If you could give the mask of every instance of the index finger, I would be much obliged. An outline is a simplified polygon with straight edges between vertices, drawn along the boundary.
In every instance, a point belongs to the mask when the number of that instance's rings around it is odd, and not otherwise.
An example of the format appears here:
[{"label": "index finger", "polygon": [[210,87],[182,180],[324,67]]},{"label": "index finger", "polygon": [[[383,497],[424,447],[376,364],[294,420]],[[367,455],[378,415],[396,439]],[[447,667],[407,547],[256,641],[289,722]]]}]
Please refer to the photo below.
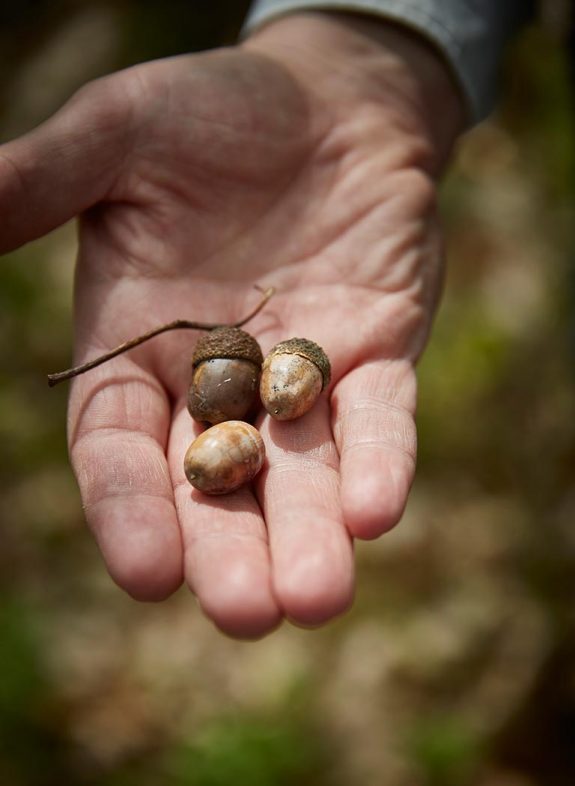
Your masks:
[{"label": "index finger", "polygon": [[118,358],[114,362],[93,371],[75,381],[72,387],[69,409],[69,446],[71,459],[79,485],[88,524],[94,534],[112,578],[133,597],[142,600],[160,600],[171,594],[182,583],[182,550],[180,533],[173,497],[173,488],[165,454],[170,416],[170,406],[165,392],[155,378],[128,358]]}]

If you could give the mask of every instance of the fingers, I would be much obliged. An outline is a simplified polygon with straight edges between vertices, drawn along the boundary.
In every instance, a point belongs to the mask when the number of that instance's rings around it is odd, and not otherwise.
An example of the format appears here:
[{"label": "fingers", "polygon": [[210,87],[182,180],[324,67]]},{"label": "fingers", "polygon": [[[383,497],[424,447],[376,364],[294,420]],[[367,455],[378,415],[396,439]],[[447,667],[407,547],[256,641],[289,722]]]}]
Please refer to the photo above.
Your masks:
[{"label": "fingers", "polygon": [[245,488],[228,495],[211,498],[192,489],[184,477],[183,457],[197,430],[183,406],[176,417],[170,441],[169,456],[175,488],[176,502],[183,533],[186,577],[204,612],[228,635],[244,638],[255,638],[267,633],[279,624],[283,615],[302,625],[317,625],[346,610],[353,598],[353,549],[340,510],[337,453],[332,440],[327,413],[327,401],[296,422],[279,424],[266,417],[260,429],[267,449],[267,462],[257,484],[265,515],[265,524],[259,505],[249,489]]},{"label": "fingers", "polygon": [[128,145],[130,106],[122,77],[118,75],[93,82],[84,87],[51,118],[29,134],[0,146],[0,212],[2,216],[2,232],[0,238],[0,253],[4,253],[53,229],[103,199],[118,176],[120,166]]},{"label": "fingers", "polygon": [[415,470],[416,440],[414,417],[416,393],[415,373],[410,363],[402,360],[375,362],[358,367],[339,382],[332,393],[332,413],[334,434],[340,455],[342,484],[341,497],[344,516],[350,533],[355,537],[366,539],[375,538],[392,527],[402,515]]},{"label": "fingers", "polygon": [[71,459],[78,479],[87,521],[96,538],[111,576],[124,589],[138,600],[161,600],[173,592],[182,582],[182,545],[173,498],[173,490],[164,450],[170,414],[169,404],[158,382],[127,359],[122,358],[75,381],[70,398],[69,433]]},{"label": "fingers", "polygon": [[344,524],[339,499],[339,480],[337,452],[331,436],[327,401],[322,400],[314,409],[298,420],[284,423],[265,418],[260,429],[267,448],[268,463],[258,480],[257,486],[268,529],[272,557],[275,594],[282,609],[289,619],[303,625],[317,625],[345,611],[352,603],[354,578],[352,543]]},{"label": "fingers", "polygon": [[234,637],[251,639],[260,637],[277,626],[283,617],[273,592],[269,552],[266,529],[259,506],[250,489],[245,487],[229,495],[212,497],[199,493],[191,487],[184,475],[183,460],[187,448],[200,429],[192,420],[182,403],[175,419],[170,440],[169,456],[175,490],[175,497],[182,530],[185,553],[185,573],[187,582],[196,595],[203,611],[222,631]]}]

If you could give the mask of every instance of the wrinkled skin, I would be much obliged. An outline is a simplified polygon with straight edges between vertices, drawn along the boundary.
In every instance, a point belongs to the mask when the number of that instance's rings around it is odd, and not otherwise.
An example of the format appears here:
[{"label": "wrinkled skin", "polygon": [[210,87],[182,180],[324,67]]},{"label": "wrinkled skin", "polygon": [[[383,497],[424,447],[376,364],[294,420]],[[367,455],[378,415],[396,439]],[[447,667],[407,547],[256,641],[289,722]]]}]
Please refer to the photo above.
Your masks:
[{"label": "wrinkled skin", "polygon": [[[69,448],[89,522],[113,579],[133,596],[145,600],[165,599],[186,579],[206,614],[229,635],[248,638],[264,635],[286,617],[301,625],[317,625],[348,609],[353,597],[353,538],[376,538],[400,519],[414,472],[416,383],[413,365],[425,343],[440,287],[441,272],[434,183],[459,125],[456,93],[435,54],[407,34],[333,16],[296,16],[270,26],[240,47],[143,64],[87,85],[52,119],[26,136],[0,147],[0,207],[3,217],[2,252],[38,236],[75,215],[80,215],[76,300],[75,362],[82,362],[158,324],[180,318],[220,322],[235,321],[259,300],[253,284],[277,287],[277,294],[248,327],[265,350],[289,336],[306,336],[323,346],[332,362],[333,380],[316,407],[299,421],[278,424],[262,413],[258,421],[269,458],[255,485],[216,500],[192,490],[184,476],[182,458],[198,429],[185,408],[194,333],[168,333],[76,379],[70,388]],[[453,108],[451,121],[437,125],[425,93]]]}]

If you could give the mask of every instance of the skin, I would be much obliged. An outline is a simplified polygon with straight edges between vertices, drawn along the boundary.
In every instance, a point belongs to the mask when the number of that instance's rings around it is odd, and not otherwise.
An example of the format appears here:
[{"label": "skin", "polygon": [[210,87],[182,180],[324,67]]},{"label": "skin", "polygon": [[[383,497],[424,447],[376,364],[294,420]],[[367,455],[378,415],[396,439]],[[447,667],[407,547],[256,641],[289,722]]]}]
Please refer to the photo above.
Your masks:
[{"label": "skin", "polygon": [[345,611],[352,602],[354,581],[353,538],[376,538],[400,520],[415,468],[415,362],[426,342],[441,283],[441,255],[435,208],[436,183],[464,119],[461,98],[438,54],[415,35],[376,20],[333,14],[296,14],[270,24],[238,47],[144,64],[88,84],[51,119],[29,134],[0,147],[1,252],[6,252],[79,215],[79,242],[76,294],[75,362],[80,363],[156,325],[178,317],[220,322],[235,321],[259,299],[252,285],[275,286],[278,294],[248,327],[265,352],[281,339],[303,335],[322,345],[332,362],[333,379],[317,406],[299,421],[278,424],[262,413],[258,421],[269,460],[254,486],[216,499],[192,491],[183,474],[183,455],[198,430],[185,409],[193,333],[166,334],[76,379],[71,385],[68,426],[70,451],[88,521],[113,579],[136,599],[161,601],[186,581],[208,617],[225,633],[242,639],[263,636],[286,618],[303,626],[316,626]]}]

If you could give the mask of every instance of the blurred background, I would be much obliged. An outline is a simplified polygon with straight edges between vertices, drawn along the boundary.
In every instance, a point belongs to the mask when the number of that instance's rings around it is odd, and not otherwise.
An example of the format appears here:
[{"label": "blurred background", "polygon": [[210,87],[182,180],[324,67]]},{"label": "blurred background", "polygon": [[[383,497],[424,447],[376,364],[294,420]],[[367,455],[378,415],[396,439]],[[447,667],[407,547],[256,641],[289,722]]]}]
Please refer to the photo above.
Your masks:
[{"label": "blurred background", "polygon": [[[261,642],[246,644],[225,639],[201,616],[187,590],[160,605],[137,604],[112,585],[85,526],[65,447],[65,386],[48,391],[44,374],[69,366],[71,351],[71,292],[75,247],[73,224],[0,260],[0,782],[5,786],[269,786],[298,783],[331,786],[567,786],[575,784],[575,369],[574,117],[564,50],[567,2],[542,2],[541,17],[509,49],[503,73],[501,102],[493,117],[464,137],[442,191],[449,263],[445,296],[429,349],[420,365],[420,458],[416,483],[402,525],[375,543],[358,544],[358,590],[355,608],[344,618],[314,633],[286,626]],[[138,61],[233,42],[248,4],[240,1],[22,0],[0,5],[0,141],[4,141],[38,124],[87,80]]]}]

